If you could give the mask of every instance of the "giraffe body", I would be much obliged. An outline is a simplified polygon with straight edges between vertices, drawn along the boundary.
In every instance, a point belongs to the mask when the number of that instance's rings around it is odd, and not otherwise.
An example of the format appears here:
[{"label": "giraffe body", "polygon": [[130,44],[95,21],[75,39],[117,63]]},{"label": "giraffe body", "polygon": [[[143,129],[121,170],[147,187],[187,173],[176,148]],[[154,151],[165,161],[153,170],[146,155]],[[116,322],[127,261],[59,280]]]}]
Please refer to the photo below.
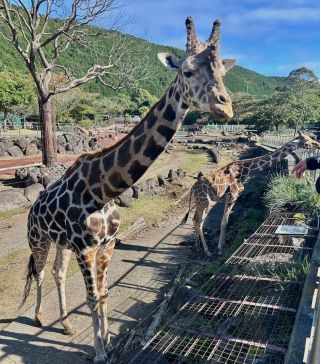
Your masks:
[{"label": "giraffe body", "polygon": [[[275,151],[259,157],[245,160],[241,160],[233,162],[223,167],[217,171],[204,175],[200,173],[197,180],[191,188],[190,195],[190,206],[193,197],[196,209],[193,219],[196,235],[196,244],[202,242],[203,248],[209,258],[211,255],[206,243],[202,230],[204,221],[212,205],[217,202],[224,202],[224,211],[221,223],[218,247],[218,253],[221,254],[224,245],[226,229],[231,211],[235,203],[245,187],[245,182],[255,175],[274,166],[278,162],[282,160],[295,150],[301,148],[319,148],[320,144],[305,134],[299,133],[298,137]],[[186,222],[190,209],[189,205],[189,210],[183,222]]]},{"label": "giraffe body", "polygon": [[42,325],[43,315],[41,308],[42,285],[45,264],[51,243],[56,244],[57,250],[53,271],[58,291],[60,310],[60,321],[64,328],[66,334],[74,334],[74,330],[69,323],[65,296],[65,286],[66,272],[71,253],[74,252],[84,279],[87,295],[87,303],[91,311],[94,332],[95,362],[104,362],[108,359],[105,348],[110,342],[107,318],[107,273],[114,247],[116,234],[120,224],[120,215],[115,206],[113,199],[130,187],[142,176],[162,152],[180,126],[190,107],[212,112],[217,119],[231,118],[233,113],[230,98],[223,84],[222,77],[234,64],[234,60],[221,60],[219,54],[220,22],[216,21],[211,35],[207,42],[201,43],[196,37],[192,19],[188,18],[186,22],[188,39],[186,58],[180,59],[167,53],[159,55],[159,59],[170,69],[177,71],[177,76],[162,98],[154,105],[143,120],[124,138],[110,148],[80,156],[66,172],[64,176],[41,193],[31,209],[28,218],[28,238],[31,251],[23,302],[27,299],[33,277],[37,281],[37,301],[35,313],[35,324]]}]

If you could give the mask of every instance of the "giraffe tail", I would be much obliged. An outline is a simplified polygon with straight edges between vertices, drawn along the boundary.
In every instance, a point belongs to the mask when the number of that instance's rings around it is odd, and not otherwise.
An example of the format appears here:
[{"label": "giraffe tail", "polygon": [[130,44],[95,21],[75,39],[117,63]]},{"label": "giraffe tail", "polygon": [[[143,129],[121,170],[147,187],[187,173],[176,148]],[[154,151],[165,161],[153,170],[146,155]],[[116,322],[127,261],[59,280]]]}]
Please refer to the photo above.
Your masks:
[{"label": "giraffe tail", "polygon": [[189,206],[187,214],[185,216],[181,222],[180,225],[182,225],[186,224],[187,221],[191,210],[192,210],[191,205],[193,192],[193,188],[191,188],[190,193],[189,202]]},{"label": "giraffe tail", "polygon": [[33,255],[31,253],[29,260],[27,268],[26,283],[24,288],[24,292],[22,301],[19,306],[20,309],[25,303],[29,295],[33,278],[35,277],[37,272]]}]

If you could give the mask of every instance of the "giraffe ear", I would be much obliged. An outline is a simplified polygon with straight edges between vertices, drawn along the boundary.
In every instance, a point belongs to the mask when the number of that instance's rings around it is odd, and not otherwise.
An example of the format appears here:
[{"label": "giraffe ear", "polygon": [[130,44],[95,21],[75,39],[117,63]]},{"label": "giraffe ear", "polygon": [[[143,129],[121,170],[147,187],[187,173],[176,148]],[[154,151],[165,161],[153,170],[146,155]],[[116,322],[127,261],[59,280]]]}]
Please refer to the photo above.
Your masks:
[{"label": "giraffe ear", "polygon": [[226,73],[235,66],[236,60],[232,59],[223,59],[222,61],[222,65],[223,64],[225,69],[225,73]]},{"label": "giraffe ear", "polygon": [[182,63],[183,63],[184,59],[182,58],[180,58],[172,54],[168,53],[158,53],[158,57],[162,64],[168,69],[172,71],[178,72]]}]

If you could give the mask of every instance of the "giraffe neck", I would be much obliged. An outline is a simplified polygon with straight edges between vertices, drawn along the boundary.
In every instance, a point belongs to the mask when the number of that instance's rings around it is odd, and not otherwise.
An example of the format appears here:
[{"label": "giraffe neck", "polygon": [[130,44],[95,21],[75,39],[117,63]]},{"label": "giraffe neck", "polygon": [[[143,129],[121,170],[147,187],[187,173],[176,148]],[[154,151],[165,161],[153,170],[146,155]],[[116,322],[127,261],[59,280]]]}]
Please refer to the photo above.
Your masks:
[{"label": "giraffe neck", "polygon": [[238,166],[240,171],[240,175],[239,176],[241,181],[245,180],[249,177],[258,173],[266,170],[273,167],[278,162],[284,159],[295,150],[298,149],[298,143],[290,142],[274,151],[263,156],[246,160],[240,161],[233,163]]},{"label": "giraffe neck", "polygon": [[96,201],[103,204],[116,197],[136,182],[140,178],[163,151],[174,135],[179,128],[189,108],[182,95],[183,84],[178,74],[174,81],[165,94],[151,109],[142,121],[124,138],[111,148],[105,149],[93,154],[89,154],[82,156],[82,163],[80,167],[85,180],[87,181],[88,188]]}]

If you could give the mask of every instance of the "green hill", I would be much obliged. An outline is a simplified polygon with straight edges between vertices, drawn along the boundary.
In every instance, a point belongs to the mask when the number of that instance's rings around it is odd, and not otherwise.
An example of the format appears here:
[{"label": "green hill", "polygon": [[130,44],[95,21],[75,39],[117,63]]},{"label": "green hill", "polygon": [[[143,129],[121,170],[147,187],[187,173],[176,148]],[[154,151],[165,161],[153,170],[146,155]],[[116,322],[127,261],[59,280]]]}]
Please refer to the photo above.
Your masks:
[{"label": "green hill", "polygon": [[[171,52],[177,55],[184,55],[183,51],[177,48],[162,46],[150,43],[140,38],[130,37],[134,44],[146,49],[144,58],[137,57],[136,62],[145,63],[148,59],[148,69],[150,77],[141,83],[140,87],[146,89],[153,95],[158,97],[161,96],[170,83],[174,76],[174,73],[168,72],[157,59],[157,52]],[[239,66],[237,66],[225,76],[225,83],[228,89],[232,92],[248,92],[253,95],[257,96],[268,95],[272,93],[277,86],[281,86],[286,84],[285,78],[277,77],[267,77]],[[64,55],[61,62],[64,66],[76,69],[78,76],[82,74],[91,66],[95,63],[95,54],[87,49],[79,47],[71,47]],[[11,44],[0,36],[0,66],[2,70],[26,72],[26,68],[24,63]],[[100,54],[107,53],[111,46],[110,40],[102,37],[96,37],[93,42],[93,46]],[[110,95],[112,92],[96,81],[91,81],[83,87],[86,91]],[[130,95],[131,91],[128,89],[121,91]],[[102,32],[107,32],[103,29]]]}]

